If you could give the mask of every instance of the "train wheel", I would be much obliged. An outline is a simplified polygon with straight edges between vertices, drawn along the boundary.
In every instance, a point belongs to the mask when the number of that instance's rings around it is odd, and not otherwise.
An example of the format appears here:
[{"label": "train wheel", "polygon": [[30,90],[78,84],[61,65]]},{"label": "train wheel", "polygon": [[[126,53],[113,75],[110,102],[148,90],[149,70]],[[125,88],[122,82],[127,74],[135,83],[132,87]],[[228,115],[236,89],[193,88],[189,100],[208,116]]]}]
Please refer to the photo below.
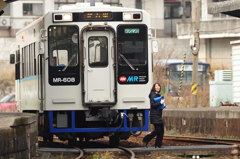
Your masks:
[{"label": "train wheel", "polygon": [[68,145],[71,146],[73,146],[77,144],[77,139],[75,138],[71,139],[68,140]]},{"label": "train wheel", "polygon": [[48,143],[53,142],[53,134],[45,134],[43,137],[43,141]]},{"label": "train wheel", "polygon": [[113,135],[109,136],[109,141],[110,147],[117,147],[119,144],[120,140],[119,133],[114,133]]}]

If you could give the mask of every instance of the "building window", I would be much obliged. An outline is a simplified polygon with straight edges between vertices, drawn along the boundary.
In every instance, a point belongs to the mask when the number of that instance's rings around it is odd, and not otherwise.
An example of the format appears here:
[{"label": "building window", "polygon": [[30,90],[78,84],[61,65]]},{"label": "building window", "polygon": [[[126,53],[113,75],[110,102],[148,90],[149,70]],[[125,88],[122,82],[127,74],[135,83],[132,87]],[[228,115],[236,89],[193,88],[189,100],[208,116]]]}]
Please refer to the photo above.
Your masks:
[{"label": "building window", "polygon": [[136,8],[138,9],[142,9],[142,0],[136,0],[135,3]]},{"label": "building window", "polygon": [[31,4],[29,3],[24,3],[23,6],[23,15],[28,16],[39,16],[43,15],[43,5],[38,3]]},{"label": "building window", "polygon": [[8,5],[2,10],[4,11],[3,15],[8,15],[6,16],[10,15],[10,5]]},{"label": "building window", "polygon": [[164,5],[164,18],[167,19],[179,19],[183,17],[184,15],[186,19],[191,17],[191,2],[185,2],[185,5],[184,5],[180,2],[165,2]]}]

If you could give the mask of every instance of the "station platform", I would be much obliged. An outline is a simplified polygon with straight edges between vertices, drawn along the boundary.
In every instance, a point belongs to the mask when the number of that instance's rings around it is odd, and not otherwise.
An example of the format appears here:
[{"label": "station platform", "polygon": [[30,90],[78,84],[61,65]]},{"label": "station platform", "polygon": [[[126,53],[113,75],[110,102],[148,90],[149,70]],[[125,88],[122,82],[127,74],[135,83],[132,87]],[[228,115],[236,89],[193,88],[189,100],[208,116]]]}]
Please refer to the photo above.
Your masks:
[{"label": "station platform", "polygon": [[37,119],[36,115],[32,114],[24,113],[0,113],[0,158],[20,158],[29,159],[32,157],[31,156],[35,155],[36,150],[37,134]]},{"label": "station platform", "polygon": [[240,138],[240,126],[239,128],[240,122],[240,107],[230,107],[224,106],[226,107],[217,107],[185,108],[173,108],[169,107],[163,110],[163,115],[165,126],[165,130],[177,134],[172,135],[179,135],[202,136],[207,136],[205,135],[227,138]]}]

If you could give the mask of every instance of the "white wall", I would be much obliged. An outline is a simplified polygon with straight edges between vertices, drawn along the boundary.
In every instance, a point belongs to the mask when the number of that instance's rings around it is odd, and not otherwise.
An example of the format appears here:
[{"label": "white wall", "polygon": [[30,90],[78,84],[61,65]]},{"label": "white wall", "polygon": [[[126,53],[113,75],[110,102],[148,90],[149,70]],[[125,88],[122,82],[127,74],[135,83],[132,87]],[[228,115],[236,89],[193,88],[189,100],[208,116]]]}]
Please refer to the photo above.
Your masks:
[{"label": "white wall", "polygon": [[200,45],[201,45],[199,54],[199,58],[205,60],[205,61],[210,63],[214,68],[215,69],[231,69],[232,61],[231,57],[232,58],[230,41],[233,41],[238,39],[240,38],[217,38],[213,39],[202,39]]},{"label": "white wall", "polygon": [[134,8],[135,8],[135,0],[120,0],[120,4],[121,3],[123,7]]},{"label": "white wall", "polygon": [[[217,39],[201,39],[200,43],[199,60],[199,61],[203,62],[207,62],[210,63],[214,70],[215,69],[231,69],[232,62],[232,58],[230,41],[234,41],[240,38],[219,38]],[[189,39],[184,39],[186,40],[174,38],[158,38],[159,48],[159,53],[155,54],[155,57],[160,58],[182,59],[185,52],[187,56],[187,61],[191,61],[193,57],[189,44],[190,44]]]},{"label": "white wall", "polygon": [[16,53],[14,52],[16,44],[14,43],[16,42],[15,38],[0,38],[0,49],[1,47],[0,56],[0,60],[9,60],[9,55],[12,53]]},{"label": "white wall", "polygon": [[202,10],[201,14],[202,14],[201,16],[201,20],[208,20],[212,19],[213,16],[210,14],[208,14],[208,4],[212,2],[212,0],[202,0]]},{"label": "white wall", "polygon": [[54,9],[54,0],[43,0],[43,13],[45,14],[49,12],[49,11],[53,11]]},{"label": "white wall", "polygon": [[154,0],[148,1],[150,0],[144,0],[143,3],[143,9],[144,9],[149,13],[151,14],[152,18],[152,26],[157,29],[162,30],[164,29],[164,1],[162,0]]}]

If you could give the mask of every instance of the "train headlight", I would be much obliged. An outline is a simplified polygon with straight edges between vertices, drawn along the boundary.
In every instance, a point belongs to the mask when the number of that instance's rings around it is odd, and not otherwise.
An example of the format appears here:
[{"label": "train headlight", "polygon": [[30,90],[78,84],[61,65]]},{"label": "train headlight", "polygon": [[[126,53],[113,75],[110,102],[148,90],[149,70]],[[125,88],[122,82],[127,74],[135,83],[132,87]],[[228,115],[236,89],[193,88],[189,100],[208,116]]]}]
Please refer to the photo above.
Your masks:
[{"label": "train headlight", "polygon": [[73,21],[73,18],[72,13],[57,13],[53,15],[54,22],[69,22]]},{"label": "train headlight", "polygon": [[142,12],[124,12],[123,15],[123,21],[142,21]]}]

